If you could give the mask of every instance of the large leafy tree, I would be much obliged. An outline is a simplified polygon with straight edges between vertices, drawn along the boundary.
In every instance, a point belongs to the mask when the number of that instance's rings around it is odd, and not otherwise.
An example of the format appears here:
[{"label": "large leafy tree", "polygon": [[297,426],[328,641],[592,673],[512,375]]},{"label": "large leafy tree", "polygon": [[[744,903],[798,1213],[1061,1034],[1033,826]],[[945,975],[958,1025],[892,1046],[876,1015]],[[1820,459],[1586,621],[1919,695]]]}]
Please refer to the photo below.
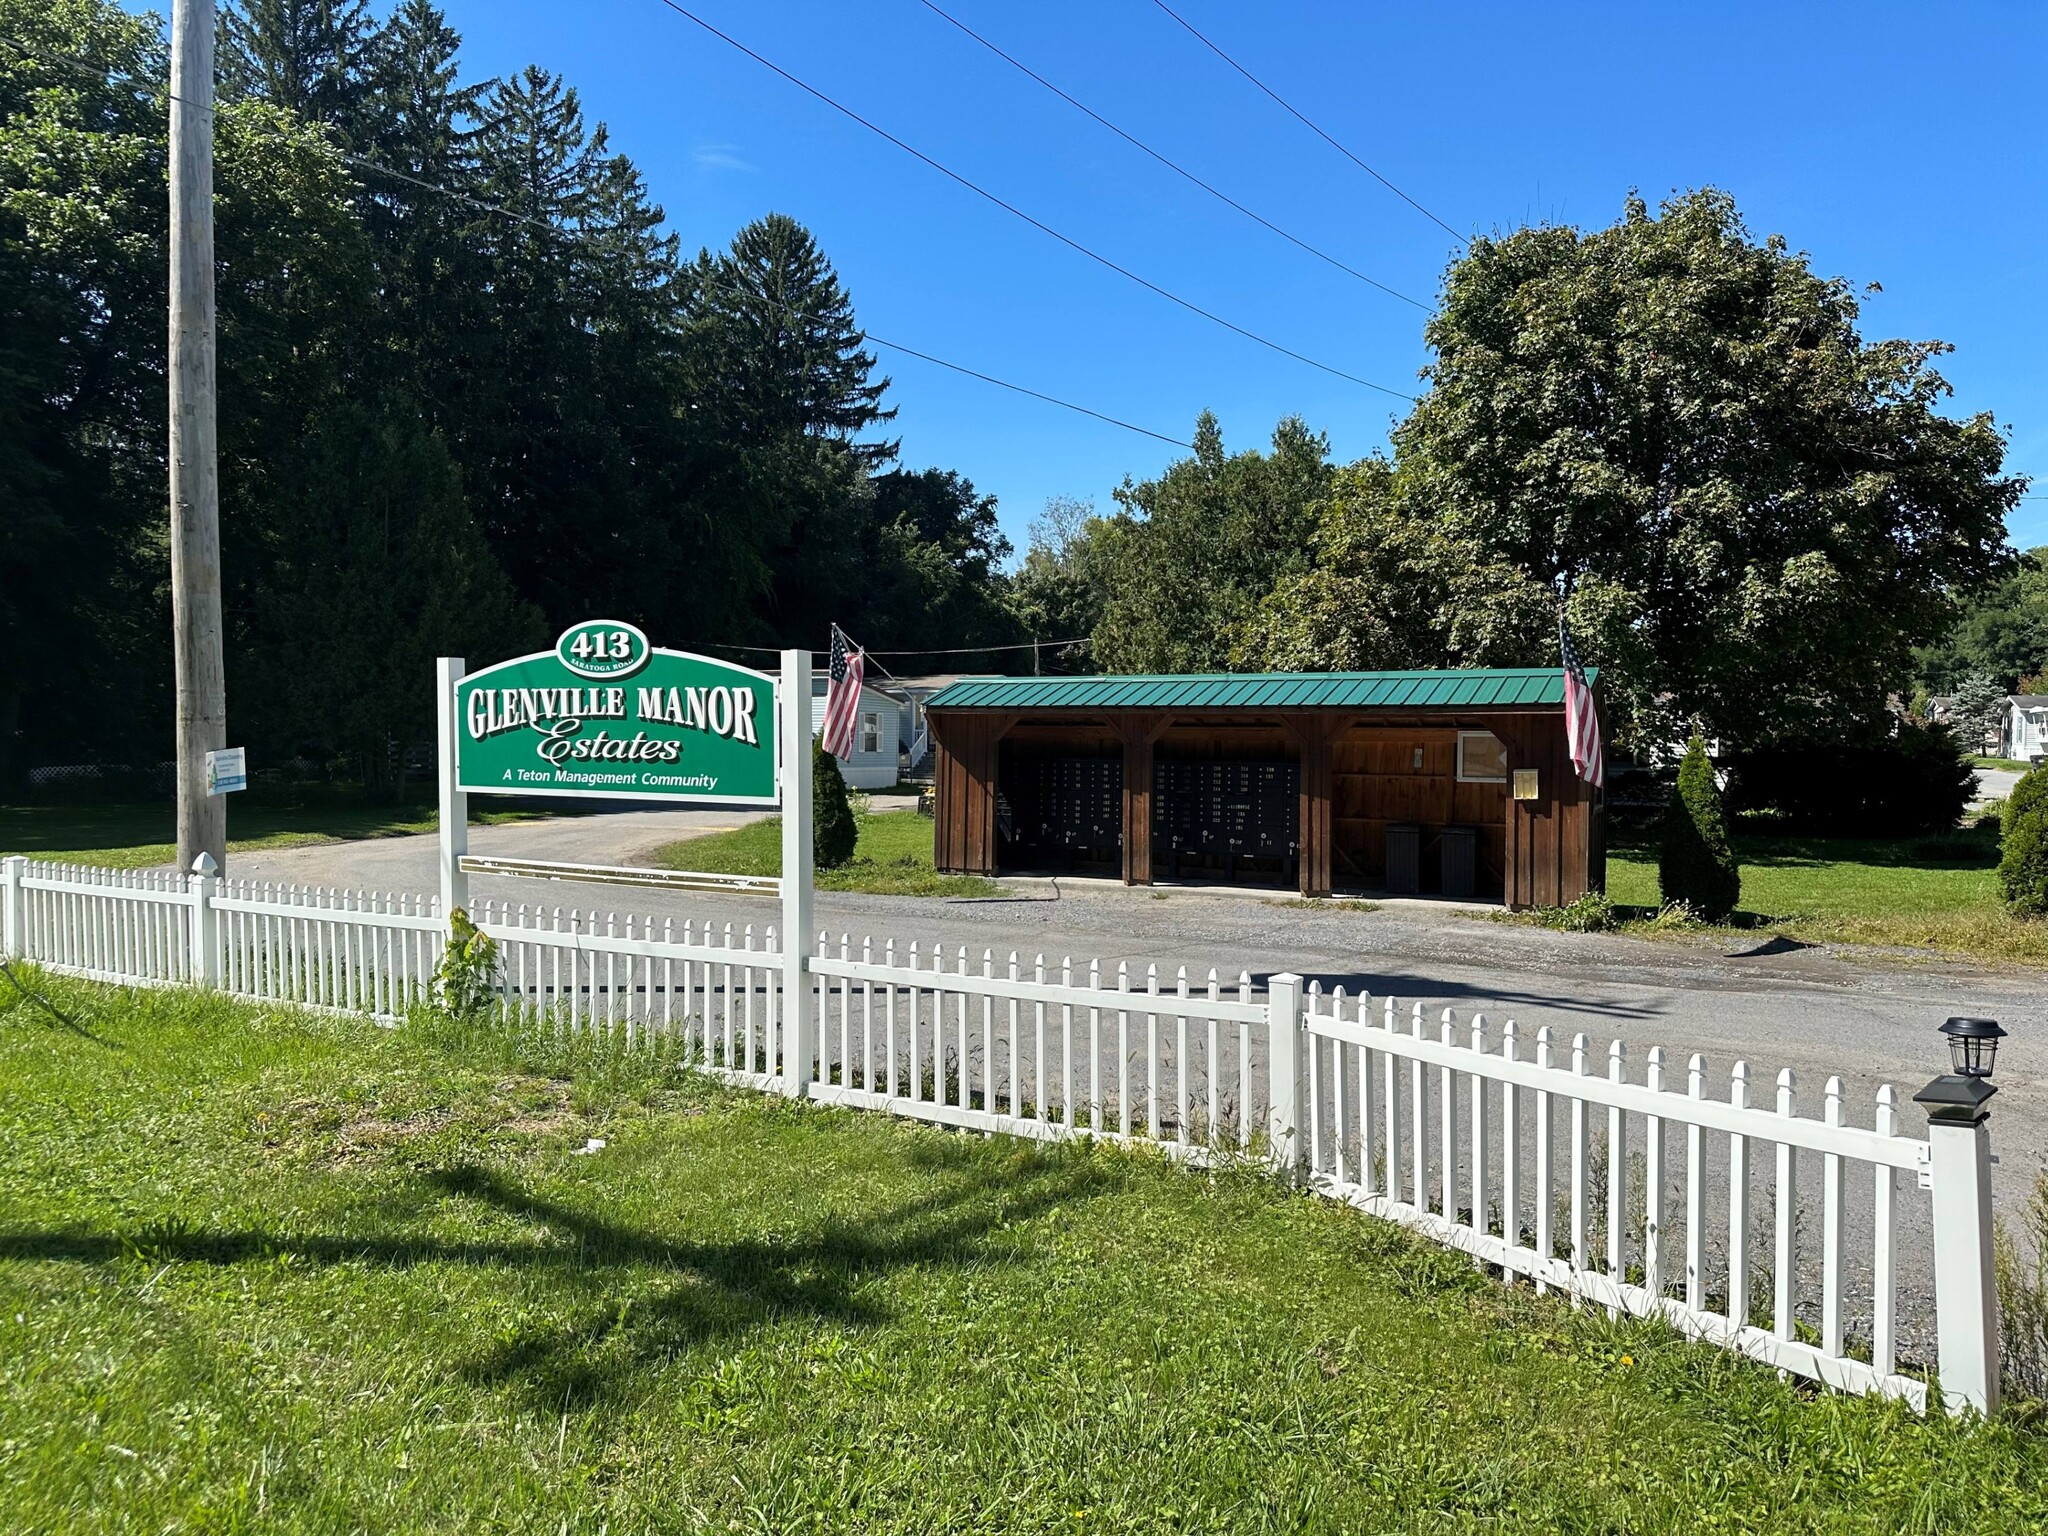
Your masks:
[{"label": "large leafy tree", "polygon": [[[863,581],[842,619],[851,634],[870,647],[912,654],[929,645],[953,650],[1010,643],[1018,636],[1016,621],[1004,601],[1008,582],[1001,568],[1012,547],[998,526],[996,498],[978,493],[971,482],[956,472],[934,468],[921,471],[893,470],[872,478],[872,510],[859,557]],[[903,657],[904,663],[920,670],[943,659],[945,670],[988,667],[995,658],[993,654]]]},{"label": "large leafy tree", "polygon": [[[122,731],[168,721],[152,669],[150,640],[165,619],[149,552],[161,483],[164,175],[161,108],[150,87],[165,63],[154,28],[100,0],[0,0],[0,159],[0,780],[46,754],[89,755],[116,747]],[[103,706],[110,691],[126,700],[118,713]],[[65,65],[81,55],[95,62],[89,70]]]},{"label": "large leafy tree", "polygon": [[2048,546],[2025,553],[2010,572],[1972,599],[1951,631],[1919,654],[1921,677],[1931,692],[1957,690],[1970,676],[1986,676],[2007,692],[2017,688],[2021,681],[2048,672]]},{"label": "large leafy tree", "polygon": [[1281,578],[1307,567],[1314,508],[1328,492],[1333,474],[1325,439],[1291,417],[1276,426],[1268,452],[1226,453],[1216,417],[1205,411],[1197,421],[1193,456],[1173,463],[1156,481],[1127,482],[1116,492],[1121,511],[1100,530],[1107,600],[1094,634],[1095,659],[1108,670],[1175,672],[1217,670],[1228,664],[1231,637]]},{"label": "large leafy tree", "polygon": [[1024,639],[1032,642],[1033,671],[1083,672],[1091,666],[1092,635],[1106,604],[1105,557],[1109,540],[1091,502],[1068,496],[1049,497],[1041,515],[1028,526],[1029,543],[1023,560],[1012,578],[1005,598]]},{"label": "large leafy tree", "polygon": [[1426,395],[1394,433],[1394,462],[1349,472],[1316,518],[1314,569],[1283,579],[1240,633],[1238,654],[1284,665],[1523,663],[1553,660],[1560,593],[1588,657],[1602,664],[1617,735],[1643,743],[1678,740],[1692,719],[1732,744],[1883,731],[1888,695],[1908,683],[1913,651],[1947,630],[1959,599],[2001,569],[2004,519],[2020,489],[2002,470],[2004,440],[1989,418],[1942,415],[1941,343],[1863,340],[1856,296],[1778,239],[1752,240],[1726,195],[1704,190],[1674,199],[1655,214],[1633,198],[1617,225],[1590,232],[1550,226],[1477,241],[1451,268],[1427,337],[1436,354]]}]

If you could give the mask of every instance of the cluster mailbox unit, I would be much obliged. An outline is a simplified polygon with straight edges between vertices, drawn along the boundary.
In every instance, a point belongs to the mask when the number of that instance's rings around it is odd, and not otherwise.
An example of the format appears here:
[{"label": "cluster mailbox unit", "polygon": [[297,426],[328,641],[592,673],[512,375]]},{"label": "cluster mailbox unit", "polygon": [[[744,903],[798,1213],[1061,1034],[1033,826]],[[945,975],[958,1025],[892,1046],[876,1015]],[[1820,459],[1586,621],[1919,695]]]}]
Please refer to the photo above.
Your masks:
[{"label": "cluster mailbox unit", "polygon": [[960,679],[926,703],[935,751],[935,858],[941,870],[984,874],[1075,869],[1118,876],[1131,885],[1170,879],[1264,883],[1324,896],[1340,890],[1493,899],[1511,907],[1560,904],[1605,885],[1601,795],[1574,772],[1566,742],[1560,668],[1415,672]]}]

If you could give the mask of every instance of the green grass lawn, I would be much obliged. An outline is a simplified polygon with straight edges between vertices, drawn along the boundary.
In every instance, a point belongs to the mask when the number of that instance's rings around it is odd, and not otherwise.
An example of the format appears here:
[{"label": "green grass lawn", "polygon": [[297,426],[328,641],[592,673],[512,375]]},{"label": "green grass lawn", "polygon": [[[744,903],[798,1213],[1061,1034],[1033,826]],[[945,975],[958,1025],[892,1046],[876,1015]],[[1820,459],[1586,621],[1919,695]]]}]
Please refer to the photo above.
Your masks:
[{"label": "green grass lawn", "polygon": [[[2004,910],[1998,890],[1996,828],[1985,827],[1938,838],[1894,840],[1823,839],[1737,834],[1736,847],[1742,866],[1741,925],[1804,940],[1919,946],[2006,960],[2048,961],[2048,924],[2017,921]],[[1659,904],[1655,843],[1621,843],[1609,851],[1607,894],[1620,906],[1653,909]]]},{"label": "green grass lawn", "polygon": [[[68,806],[0,806],[0,854],[24,854],[34,858],[121,868],[145,867],[171,862],[175,856],[175,809],[168,802],[148,805]],[[391,804],[353,798],[319,797],[300,804],[246,803],[236,795],[229,805],[230,851],[294,847],[342,840],[434,832],[438,813],[433,806]],[[471,809],[472,823],[529,819],[539,813],[526,809],[481,811]]]},{"label": "green grass lawn", "polygon": [[[933,865],[933,821],[908,810],[857,815],[858,837],[854,858],[844,867],[816,872],[816,887],[826,890],[925,896],[972,896],[992,894],[999,889],[992,881],[976,876],[938,874]],[[655,860],[662,867],[711,873],[776,876],[781,868],[781,819],[773,817],[740,828],[669,844],[656,851]]]},{"label": "green grass lawn", "polygon": [[2023,773],[2029,771],[2031,765],[2023,761],[1987,756],[1974,756],[1968,759],[1975,768],[2001,770]]},{"label": "green grass lawn", "polygon": [[2038,1532],[2048,1520],[2048,1433],[2019,1415],[1977,1426],[1807,1389],[1670,1331],[1507,1288],[1396,1228],[1241,1171],[1204,1175],[1140,1154],[977,1137],[711,1087],[660,1061],[509,1048],[426,1025],[398,1031],[198,996],[45,982],[69,1026],[4,997],[0,1006],[0,1505],[8,1531],[979,1532],[1702,1531]]}]

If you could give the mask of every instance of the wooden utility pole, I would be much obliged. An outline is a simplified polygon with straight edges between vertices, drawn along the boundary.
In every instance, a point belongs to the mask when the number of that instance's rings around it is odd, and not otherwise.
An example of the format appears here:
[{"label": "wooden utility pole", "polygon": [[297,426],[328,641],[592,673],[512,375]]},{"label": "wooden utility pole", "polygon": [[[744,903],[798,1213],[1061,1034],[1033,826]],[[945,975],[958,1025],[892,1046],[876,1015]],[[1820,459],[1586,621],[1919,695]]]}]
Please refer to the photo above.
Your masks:
[{"label": "wooden utility pole", "polygon": [[176,699],[177,841],[179,866],[188,873],[202,852],[225,867],[226,797],[207,794],[204,755],[226,745],[225,699],[218,517],[213,219],[213,168],[215,13],[214,0],[174,0],[169,113],[169,478]]}]

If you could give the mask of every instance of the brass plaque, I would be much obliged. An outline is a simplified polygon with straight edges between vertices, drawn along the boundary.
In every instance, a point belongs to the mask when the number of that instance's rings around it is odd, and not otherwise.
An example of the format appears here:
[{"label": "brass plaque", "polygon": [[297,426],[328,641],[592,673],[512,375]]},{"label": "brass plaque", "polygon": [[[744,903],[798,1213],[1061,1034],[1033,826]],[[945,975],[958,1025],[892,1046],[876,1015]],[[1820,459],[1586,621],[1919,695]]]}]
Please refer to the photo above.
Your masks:
[{"label": "brass plaque", "polygon": [[1520,800],[1535,800],[1539,798],[1539,777],[1538,770],[1533,768],[1518,768],[1513,771],[1513,798]]}]

